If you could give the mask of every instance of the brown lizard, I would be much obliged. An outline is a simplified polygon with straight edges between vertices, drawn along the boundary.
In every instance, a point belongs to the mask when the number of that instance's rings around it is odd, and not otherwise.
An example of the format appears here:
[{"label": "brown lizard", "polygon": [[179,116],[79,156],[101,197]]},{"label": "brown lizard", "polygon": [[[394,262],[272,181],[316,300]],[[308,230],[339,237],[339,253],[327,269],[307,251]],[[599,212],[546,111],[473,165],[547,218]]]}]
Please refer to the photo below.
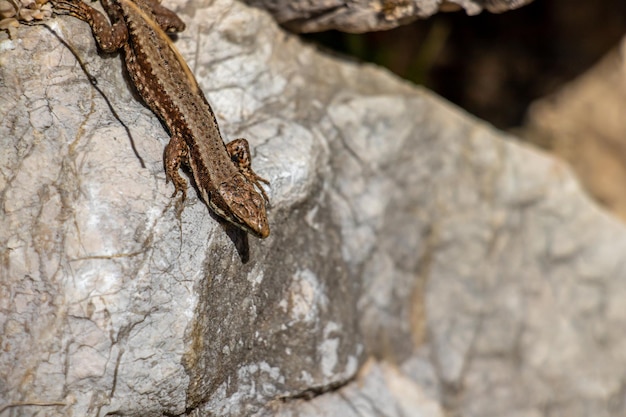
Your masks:
[{"label": "brown lizard", "polygon": [[203,200],[216,214],[235,226],[260,238],[266,238],[270,232],[266,212],[267,196],[259,182],[269,183],[252,170],[248,142],[244,139],[237,139],[225,145],[214,114],[191,71],[165,32],[179,32],[186,26],[174,12],[160,5],[157,0],[101,0],[102,5],[110,19],[110,23],[103,14],[79,0],[50,0],[57,14],[71,15],[88,23],[99,48],[105,52],[113,52],[122,48],[127,71],[138,93],[151,110],[163,121],[169,131],[171,138],[165,149],[164,162],[167,179],[172,181],[175,187],[174,197],[180,191],[185,200],[187,183],[178,173],[182,163],[188,166]]}]

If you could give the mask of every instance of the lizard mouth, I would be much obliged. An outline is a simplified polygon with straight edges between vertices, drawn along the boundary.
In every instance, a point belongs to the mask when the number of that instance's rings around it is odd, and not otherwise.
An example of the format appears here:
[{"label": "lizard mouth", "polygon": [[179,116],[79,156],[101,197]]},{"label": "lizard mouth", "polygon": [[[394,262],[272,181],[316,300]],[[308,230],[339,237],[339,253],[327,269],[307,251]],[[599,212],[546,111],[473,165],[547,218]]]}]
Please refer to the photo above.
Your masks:
[{"label": "lizard mouth", "polygon": [[257,237],[263,239],[269,236],[270,232],[269,226],[265,217],[266,216],[261,216],[263,217],[258,218],[256,222],[253,224],[248,223],[247,226],[248,226],[247,231]]},{"label": "lizard mouth", "polygon": [[246,208],[238,207],[243,210],[236,210],[231,207],[232,213],[235,216],[232,216],[231,223],[243,230],[259,238],[264,238],[269,237],[270,231],[267,219],[264,211],[261,213],[257,211],[255,216]]}]

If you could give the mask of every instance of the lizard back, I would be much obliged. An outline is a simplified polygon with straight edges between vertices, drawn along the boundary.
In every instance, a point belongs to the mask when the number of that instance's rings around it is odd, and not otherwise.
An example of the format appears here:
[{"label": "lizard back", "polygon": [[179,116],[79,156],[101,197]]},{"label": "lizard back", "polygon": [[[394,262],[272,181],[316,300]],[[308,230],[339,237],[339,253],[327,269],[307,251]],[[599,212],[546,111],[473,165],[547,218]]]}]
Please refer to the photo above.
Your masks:
[{"label": "lizard back", "polygon": [[[179,134],[186,138],[196,138],[186,142],[190,154],[189,162],[197,166],[192,170],[198,184],[208,181],[215,187],[238,172],[226,150],[215,115],[188,66],[167,35],[156,23],[149,4],[144,0],[119,0],[128,27],[129,41],[124,47],[125,60],[131,77],[139,94],[146,103],[163,121],[172,135]],[[141,40],[159,38],[164,42],[146,42]],[[208,164],[212,167],[210,174]]]}]

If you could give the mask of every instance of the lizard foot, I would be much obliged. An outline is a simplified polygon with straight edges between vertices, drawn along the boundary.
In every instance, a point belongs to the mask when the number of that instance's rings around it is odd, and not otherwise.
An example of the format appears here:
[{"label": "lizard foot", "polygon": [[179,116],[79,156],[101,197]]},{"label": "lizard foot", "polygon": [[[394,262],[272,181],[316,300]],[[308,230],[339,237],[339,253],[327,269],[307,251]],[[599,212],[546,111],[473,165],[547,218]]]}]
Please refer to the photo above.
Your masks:
[{"label": "lizard foot", "polygon": [[187,150],[184,141],[178,135],[173,135],[164,150],[164,162],[166,174],[166,182],[172,181],[175,188],[172,198],[173,198],[180,192],[182,193],[181,202],[184,202],[186,196],[187,184],[186,180],[181,177],[179,170],[182,163],[187,160]]},{"label": "lizard foot", "polygon": [[238,167],[240,172],[259,190],[268,206],[269,204],[269,199],[264,189],[261,184],[261,182],[269,185],[269,181],[255,173],[252,169],[251,164],[251,158],[248,141],[242,138],[231,141],[226,145],[228,153],[230,154],[231,159]]}]

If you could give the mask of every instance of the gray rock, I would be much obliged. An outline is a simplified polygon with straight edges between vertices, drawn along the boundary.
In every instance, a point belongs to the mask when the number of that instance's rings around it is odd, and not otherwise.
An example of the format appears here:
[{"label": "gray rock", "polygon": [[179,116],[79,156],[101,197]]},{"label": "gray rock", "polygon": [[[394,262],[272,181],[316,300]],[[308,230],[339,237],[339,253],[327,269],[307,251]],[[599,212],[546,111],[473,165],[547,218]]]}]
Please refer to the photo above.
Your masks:
[{"label": "gray rock", "polygon": [[226,138],[247,137],[252,144],[256,172],[269,179],[271,237],[249,241],[249,260],[245,262],[245,242],[227,235],[192,189],[181,212],[163,173],[162,156],[167,134],[154,115],[132,95],[117,55],[98,55],[86,23],[60,17],[47,23],[69,43],[95,78],[103,96],[92,86],[70,50],[43,27],[20,27],[18,39],[0,42],[0,204],[0,329],[0,410],[12,415],[192,415],[353,415],[458,416],[623,415],[626,310],[625,227],[590,203],[564,163],[522,145],[426,92],[373,67],[342,62],[319,53],[278,29],[266,14],[230,0],[219,0],[208,5],[193,0],[177,4],[189,26],[176,42],[215,109]]},{"label": "gray rock", "polygon": [[441,11],[454,11],[462,9],[469,15],[475,15],[480,13],[484,10],[494,13],[499,13],[521,7],[534,0],[375,0],[298,0],[294,1],[280,0],[245,0],[248,4],[265,9],[271,12],[279,23],[296,32],[316,32],[334,29],[348,32],[357,33],[390,29],[420,19],[425,19]]}]

